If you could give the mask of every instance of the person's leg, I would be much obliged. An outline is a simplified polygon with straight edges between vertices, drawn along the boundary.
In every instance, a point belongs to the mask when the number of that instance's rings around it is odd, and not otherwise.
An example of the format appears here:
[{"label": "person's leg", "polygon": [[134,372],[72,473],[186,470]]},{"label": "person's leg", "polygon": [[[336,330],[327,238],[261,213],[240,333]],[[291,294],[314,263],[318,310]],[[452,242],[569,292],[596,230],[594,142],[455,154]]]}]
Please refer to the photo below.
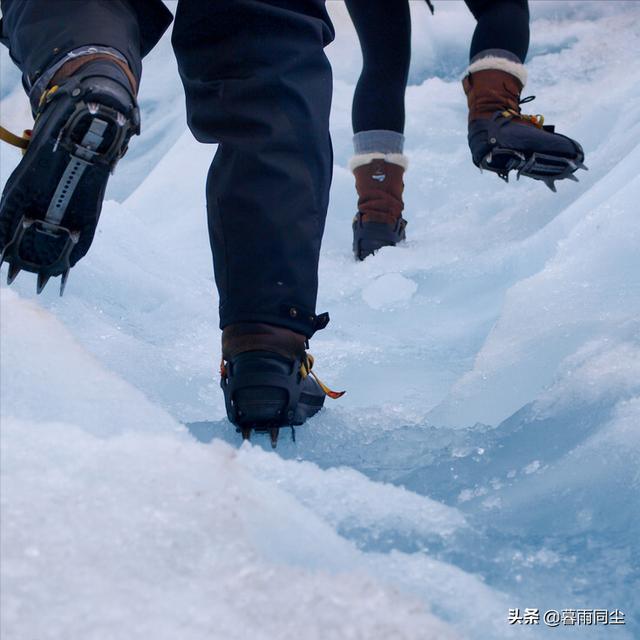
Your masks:
[{"label": "person's leg", "polygon": [[[137,0],[28,0],[2,0],[2,41],[23,73],[23,83],[29,95],[35,119],[33,131],[21,141],[26,150],[24,157],[5,185],[0,206],[0,242],[3,260],[9,263],[9,282],[23,269],[37,273],[39,293],[51,276],[63,275],[63,287],[69,269],[86,253],[93,239],[109,174],[126,149],[129,139],[140,127],[135,95],[140,76],[142,55],[152,47],[171,21],[171,14],[159,0],[144,4]],[[139,27],[143,17],[147,27]]]},{"label": "person's leg", "polygon": [[158,41],[171,22],[171,14],[159,0],[56,0],[0,0],[2,15],[0,41],[8,47],[12,58],[23,73],[23,83],[30,96],[34,111],[41,94],[57,70],[70,58],[77,58],[77,51],[83,55],[91,55],[88,49],[93,48],[122,58],[138,80],[141,73],[141,60]]},{"label": "person's leg", "polygon": [[218,0],[203,11],[201,1],[180,0],[172,39],[186,93],[188,124],[199,142],[220,143],[206,184],[210,234],[216,280],[220,296],[220,327],[243,322],[262,322],[282,326],[310,337],[323,321],[316,316],[317,274],[320,245],[324,228],[332,170],[332,156],[329,132],[329,115],[331,99],[331,69],[322,48],[334,37],[322,0]]},{"label": "person's leg", "polygon": [[383,246],[391,246],[404,239],[406,222],[402,217],[403,174],[408,165],[404,152],[405,97],[411,54],[411,24],[408,0],[401,0],[391,3],[386,0],[345,0],[358,36],[363,58],[363,68],[355,89],[352,111],[354,138],[354,154],[350,166],[354,174],[359,198],[358,211],[353,223],[354,241],[353,246],[356,257],[361,260]]},{"label": "person's leg", "polygon": [[506,180],[511,169],[519,174],[542,180],[553,190],[555,180],[574,177],[576,169],[583,166],[584,153],[578,143],[543,126],[542,121],[535,116],[523,116],[520,109],[520,96],[527,79],[527,73],[524,65],[529,45],[529,10],[527,0],[465,0],[477,22],[470,49],[470,63],[463,83],[469,106],[469,144],[475,165],[497,173]]},{"label": "person's leg", "polygon": [[404,133],[405,117],[405,92],[408,78],[411,50],[411,25],[408,0],[401,0],[391,3],[386,0],[346,0],[345,3],[357,33],[363,57],[363,66],[354,94],[352,110],[352,118],[354,134],[369,131],[388,131],[400,134]]},{"label": "person's leg", "polygon": [[[220,325],[223,330],[223,355],[227,364],[223,378],[227,400],[242,386],[237,377],[244,371],[255,382],[256,366],[266,377],[265,387],[276,388],[272,396],[274,411],[284,414],[272,421],[286,423],[288,411],[275,396],[300,394],[299,379],[291,381],[292,388],[277,388],[280,383],[269,382],[271,373],[286,385],[299,373],[290,366],[304,358],[304,341],[328,323],[327,314],[316,315],[318,260],[328,202],[332,168],[329,117],[332,90],[331,69],[323,50],[333,37],[333,30],[323,0],[222,0],[205,4],[192,0],[180,0],[172,39],[185,89],[189,127],[200,142],[220,143],[207,180],[207,206],[215,275],[220,298]],[[263,407],[263,393],[250,413],[258,424],[271,409]],[[257,352],[273,352],[266,360],[247,355],[241,367],[236,358]],[[229,416],[237,425],[241,418],[228,401]],[[275,352],[285,359],[276,363]]]},{"label": "person's leg", "polygon": [[517,60],[521,63],[525,62],[530,40],[529,19],[529,9],[527,0],[466,0],[467,5],[477,21],[470,48],[470,63],[480,54],[488,55],[484,52],[492,51],[509,52],[507,59]]}]

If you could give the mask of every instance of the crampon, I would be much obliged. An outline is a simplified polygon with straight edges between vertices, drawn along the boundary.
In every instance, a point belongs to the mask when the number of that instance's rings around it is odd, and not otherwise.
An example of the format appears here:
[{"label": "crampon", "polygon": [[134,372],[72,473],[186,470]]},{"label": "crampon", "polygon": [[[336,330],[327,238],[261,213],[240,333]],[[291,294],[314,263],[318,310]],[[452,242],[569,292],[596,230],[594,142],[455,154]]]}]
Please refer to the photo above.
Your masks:
[{"label": "crampon", "polygon": [[79,73],[43,93],[32,131],[19,138],[2,129],[2,139],[23,148],[24,157],[7,182],[0,203],[0,261],[9,263],[8,284],[12,283],[21,270],[37,273],[37,293],[41,292],[51,277],[61,276],[60,296],[64,290],[70,269],[89,249],[96,229],[108,178],[118,161],[124,155],[131,135],[139,133],[139,115],[135,100],[120,80],[109,77],[115,65],[100,61],[87,64]]},{"label": "crampon", "polygon": [[506,148],[496,147],[479,161],[480,169],[496,172],[505,182],[509,181],[509,171],[515,171],[517,180],[522,174],[526,177],[543,181],[550,190],[557,192],[555,182],[559,180],[568,179],[579,183],[578,179],[574,174],[577,169],[589,170],[587,166],[579,159],[573,160],[552,155],[534,152],[527,156],[525,153]]},{"label": "crampon", "polygon": [[508,183],[510,171],[515,171],[518,180],[521,176],[543,181],[550,190],[556,191],[555,181],[566,179],[578,182],[575,172],[579,169],[588,170],[584,162],[584,152],[580,144],[569,137],[556,133],[554,125],[544,125],[544,118],[540,116],[528,116],[507,110],[502,112],[496,112],[490,120],[478,120],[469,124],[469,141],[475,164],[482,169],[496,173]]},{"label": "crampon", "polygon": [[291,360],[271,352],[253,351],[240,354],[228,361],[223,360],[221,364],[221,387],[223,391],[228,418],[236,427],[236,432],[242,434],[243,440],[250,440],[252,433],[269,434],[272,449],[276,447],[281,428],[289,428],[295,442],[295,427],[301,425],[321,409],[327,396],[336,399],[345,393],[332,391],[321,382],[312,370],[313,357],[305,353],[303,358]]}]

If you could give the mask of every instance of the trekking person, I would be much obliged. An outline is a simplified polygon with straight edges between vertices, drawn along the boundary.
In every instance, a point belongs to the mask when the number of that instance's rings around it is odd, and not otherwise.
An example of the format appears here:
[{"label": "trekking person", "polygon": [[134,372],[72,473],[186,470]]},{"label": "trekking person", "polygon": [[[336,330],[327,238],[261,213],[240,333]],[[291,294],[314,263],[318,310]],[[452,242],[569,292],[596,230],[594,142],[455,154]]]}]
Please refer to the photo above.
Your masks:
[{"label": "trekking person", "polygon": [[[357,259],[362,260],[384,246],[393,246],[405,239],[406,220],[403,216],[403,176],[408,167],[408,158],[404,154],[405,96],[411,55],[411,19],[408,0],[344,0],[359,38],[363,59],[363,67],[355,90],[352,112],[354,155],[350,162],[358,196],[358,211],[353,221],[353,250]],[[529,10],[527,0],[464,0],[477,21],[470,48],[470,61],[463,82],[469,108],[468,140],[474,164],[507,180],[510,172],[543,181],[555,192],[554,181],[566,178],[575,180],[574,172],[583,166],[584,152],[577,142],[555,132],[553,127],[543,125],[543,117],[524,115],[521,111],[521,94],[528,75],[524,65],[529,45]]]},{"label": "trekking person", "polygon": [[[252,429],[269,431],[274,447],[280,426],[300,424],[320,409],[327,394],[336,396],[314,378],[313,359],[306,351],[309,339],[329,322],[328,313],[316,314],[318,260],[328,202],[332,170],[329,115],[332,91],[331,70],[323,50],[335,35],[323,0],[218,0],[214,2],[179,0],[171,38],[186,96],[188,124],[197,141],[219,144],[206,185],[209,233],[218,292],[223,361],[220,376],[229,418],[247,438]],[[0,249],[9,266],[8,283],[22,270],[36,273],[38,294],[51,277],[61,276],[61,293],[70,269],[88,252],[95,233],[108,178],[141,128],[137,96],[143,60],[169,26],[174,16],[160,0],[2,0],[2,40],[20,69],[35,119],[33,130],[20,138],[2,130],[2,138],[24,148],[24,157],[5,185],[0,204]]]}]

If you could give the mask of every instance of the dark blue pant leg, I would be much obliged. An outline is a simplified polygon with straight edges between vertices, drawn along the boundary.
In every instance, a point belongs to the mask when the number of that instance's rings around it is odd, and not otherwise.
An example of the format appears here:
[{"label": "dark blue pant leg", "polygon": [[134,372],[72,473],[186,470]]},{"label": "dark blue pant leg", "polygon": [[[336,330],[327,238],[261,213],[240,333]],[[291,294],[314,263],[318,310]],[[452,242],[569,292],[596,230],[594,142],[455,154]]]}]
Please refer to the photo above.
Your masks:
[{"label": "dark blue pant leg", "polygon": [[142,57],[155,45],[171,22],[172,15],[160,0],[0,0],[3,17],[0,30],[2,43],[9,47],[11,56],[23,73],[23,82],[27,91],[46,69],[62,58],[67,52],[86,45],[97,45],[114,48],[126,57],[135,76],[140,79]]},{"label": "dark blue pant leg", "polygon": [[209,228],[216,281],[220,297],[220,328],[239,322],[263,322],[287,327],[309,336],[324,323],[315,315],[318,261],[328,202],[332,168],[329,117],[332,87],[331,70],[323,49],[333,39],[333,30],[322,0],[218,0],[214,2],[180,0],[172,37],[186,94],[189,127],[199,141],[220,144],[210,170],[207,186]]}]

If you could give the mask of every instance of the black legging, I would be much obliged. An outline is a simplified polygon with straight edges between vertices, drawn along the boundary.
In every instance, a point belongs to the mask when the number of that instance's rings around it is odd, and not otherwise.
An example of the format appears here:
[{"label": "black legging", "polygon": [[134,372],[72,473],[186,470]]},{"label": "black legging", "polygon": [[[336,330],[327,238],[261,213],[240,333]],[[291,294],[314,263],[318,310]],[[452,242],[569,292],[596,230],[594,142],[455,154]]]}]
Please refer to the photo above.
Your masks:
[{"label": "black legging", "polygon": [[[356,29],[363,55],[363,69],[356,87],[353,101],[352,116],[354,133],[372,130],[387,130],[403,133],[405,120],[404,96],[408,78],[411,53],[411,24],[408,0],[344,0]],[[470,60],[481,51],[488,49],[503,49],[513,53],[524,63],[529,45],[529,12],[527,0],[464,0],[477,21],[470,49]]]}]

